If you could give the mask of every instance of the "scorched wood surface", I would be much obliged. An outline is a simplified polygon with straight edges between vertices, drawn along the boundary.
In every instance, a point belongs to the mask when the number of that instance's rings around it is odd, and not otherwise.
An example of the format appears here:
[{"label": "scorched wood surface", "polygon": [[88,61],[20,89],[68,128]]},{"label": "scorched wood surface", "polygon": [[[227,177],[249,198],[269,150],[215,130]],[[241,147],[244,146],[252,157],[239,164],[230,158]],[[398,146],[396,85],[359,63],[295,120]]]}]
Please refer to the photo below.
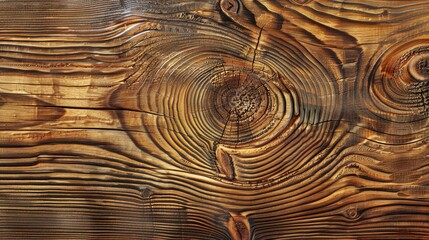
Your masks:
[{"label": "scorched wood surface", "polygon": [[429,2],[425,0],[210,0],[202,1],[180,0],[57,0],[15,0],[0,2],[0,239],[365,239],[429,239]]}]

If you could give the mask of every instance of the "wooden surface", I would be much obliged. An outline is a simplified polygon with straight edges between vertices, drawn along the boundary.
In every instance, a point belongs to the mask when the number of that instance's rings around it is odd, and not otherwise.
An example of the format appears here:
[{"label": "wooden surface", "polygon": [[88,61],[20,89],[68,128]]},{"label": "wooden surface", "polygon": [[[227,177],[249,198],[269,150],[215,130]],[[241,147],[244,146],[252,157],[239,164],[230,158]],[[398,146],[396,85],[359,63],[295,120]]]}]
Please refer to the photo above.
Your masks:
[{"label": "wooden surface", "polygon": [[0,239],[429,239],[429,2],[425,0],[210,0],[203,1],[178,0],[58,0],[0,1]]}]

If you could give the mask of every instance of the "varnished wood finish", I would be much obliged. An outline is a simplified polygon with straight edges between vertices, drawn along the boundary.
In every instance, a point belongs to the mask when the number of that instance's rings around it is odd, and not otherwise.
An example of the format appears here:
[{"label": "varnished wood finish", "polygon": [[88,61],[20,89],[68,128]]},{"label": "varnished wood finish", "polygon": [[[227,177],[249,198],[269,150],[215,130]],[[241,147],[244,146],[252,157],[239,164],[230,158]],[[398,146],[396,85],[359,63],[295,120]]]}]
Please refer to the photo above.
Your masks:
[{"label": "varnished wood finish", "polygon": [[0,239],[429,239],[429,127],[429,2],[425,0],[217,0],[198,1],[186,0],[58,0],[0,1]]}]

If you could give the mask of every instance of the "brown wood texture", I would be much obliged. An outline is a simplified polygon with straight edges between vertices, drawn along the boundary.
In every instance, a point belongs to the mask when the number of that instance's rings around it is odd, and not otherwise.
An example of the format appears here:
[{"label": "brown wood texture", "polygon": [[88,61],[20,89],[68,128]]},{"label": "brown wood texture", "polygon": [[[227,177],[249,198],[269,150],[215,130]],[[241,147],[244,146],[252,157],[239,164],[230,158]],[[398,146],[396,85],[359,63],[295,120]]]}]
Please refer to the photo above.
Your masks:
[{"label": "brown wood texture", "polygon": [[134,0],[15,0],[0,2],[0,239],[429,239],[429,2],[425,0]]}]

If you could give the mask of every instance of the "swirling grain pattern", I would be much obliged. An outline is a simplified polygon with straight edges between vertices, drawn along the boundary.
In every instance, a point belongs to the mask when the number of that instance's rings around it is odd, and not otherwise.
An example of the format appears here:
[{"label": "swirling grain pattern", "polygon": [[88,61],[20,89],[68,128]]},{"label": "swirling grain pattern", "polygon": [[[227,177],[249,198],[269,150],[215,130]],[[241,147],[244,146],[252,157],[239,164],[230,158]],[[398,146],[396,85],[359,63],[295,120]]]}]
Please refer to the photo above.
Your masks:
[{"label": "swirling grain pattern", "polygon": [[425,239],[429,238],[429,2],[422,0],[375,1],[333,0],[110,0],[31,1],[0,1],[0,239]]}]

